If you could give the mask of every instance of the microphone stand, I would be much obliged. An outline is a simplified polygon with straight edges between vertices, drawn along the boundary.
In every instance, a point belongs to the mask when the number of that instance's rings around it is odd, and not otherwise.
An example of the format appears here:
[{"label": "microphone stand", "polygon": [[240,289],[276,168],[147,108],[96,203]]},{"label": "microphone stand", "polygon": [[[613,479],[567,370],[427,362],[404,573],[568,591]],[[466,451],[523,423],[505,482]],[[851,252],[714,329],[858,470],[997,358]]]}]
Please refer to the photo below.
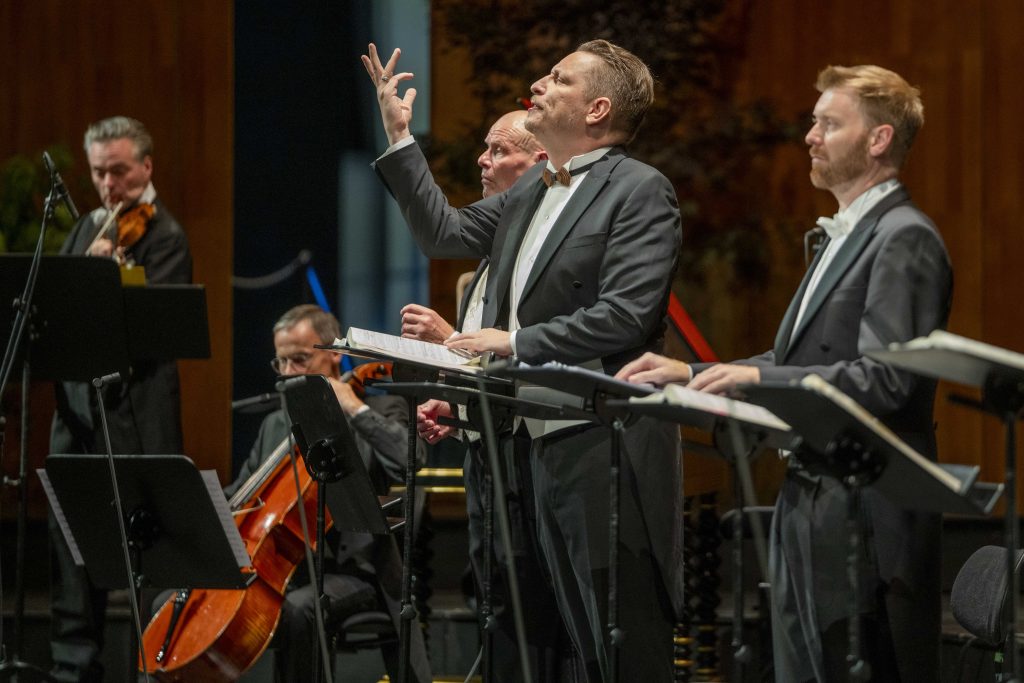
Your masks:
[{"label": "microphone stand", "polygon": [[[121,381],[120,373],[113,373],[92,380],[97,399],[108,461],[114,502],[124,557],[126,573],[129,581],[129,594],[133,626],[129,640],[129,672],[136,670],[137,657],[141,658],[145,679],[148,683],[150,679],[145,652],[139,605],[144,578],[141,565],[142,551],[148,549],[156,532],[152,518],[141,513],[137,510],[126,516],[121,501],[107,419],[103,391],[106,384],[117,383]],[[126,528],[126,521],[130,526]]]},{"label": "microphone stand", "polygon": [[[0,653],[0,678],[9,678],[21,672],[29,671],[45,680],[54,680],[40,668],[19,659],[23,636],[24,605],[25,601],[24,571],[27,512],[27,478],[30,365],[30,346],[27,346],[22,363],[22,392],[20,450],[18,473],[17,479],[3,478],[3,484],[17,489],[18,495],[14,629],[15,633],[9,655],[5,648]],[[40,231],[22,296],[13,301],[12,305],[16,312],[11,334],[0,367],[0,397],[4,394],[21,344],[31,326],[32,304],[43,248],[46,230],[53,217],[54,204],[59,198],[57,172],[51,168],[51,188],[45,200]],[[0,433],[0,460],[3,455],[3,441]],[[0,429],[6,422],[4,416],[0,415]]]}]

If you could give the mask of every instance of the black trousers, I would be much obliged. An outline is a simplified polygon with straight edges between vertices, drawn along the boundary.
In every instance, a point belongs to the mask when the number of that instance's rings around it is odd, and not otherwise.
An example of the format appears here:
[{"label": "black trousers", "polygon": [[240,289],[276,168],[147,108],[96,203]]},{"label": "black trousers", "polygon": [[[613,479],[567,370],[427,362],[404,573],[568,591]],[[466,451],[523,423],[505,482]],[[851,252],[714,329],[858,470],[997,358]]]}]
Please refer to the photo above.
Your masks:
[{"label": "black trousers", "polygon": [[[533,679],[539,683],[567,680],[567,662],[571,661],[571,647],[557,607],[550,583],[542,569],[537,541],[535,511],[529,468],[530,438],[506,436],[499,443],[499,455],[506,492],[504,502],[511,528],[512,554],[518,579],[526,637],[527,656]],[[481,443],[477,441],[468,445],[463,468],[467,508],[470,558],[478,609],[483,604],[486,575],[484,564],[486,554],[491,552],[490,594],[495,627],[487,632],[481,617],[481,638],[490,638],[491,661],[485,663],[482,672],[485,681],[519,681],[524,680],[509,591],[509,578],[506,565],[507,553],[498,528],[498,513],[493,513],[493,549],[487,548],[485,537],[485,497],[491,494],[492,478]]]},{"label": "black trousers", "polygon": [[[533,441],[531,461],[539,540],[546,571],[550,574],[558,606],[582,666],[580,679],[592,683],[610,680],[608,624],[610,441],[608,429],[590,428],[564,436],[557,435]],[[625,631],[625,639],[619,650],[619,681],[672,681],[674,611],[654,556],[640,504],[640,494],[629,454],[622,450],[618,558],[618,626]]]}]

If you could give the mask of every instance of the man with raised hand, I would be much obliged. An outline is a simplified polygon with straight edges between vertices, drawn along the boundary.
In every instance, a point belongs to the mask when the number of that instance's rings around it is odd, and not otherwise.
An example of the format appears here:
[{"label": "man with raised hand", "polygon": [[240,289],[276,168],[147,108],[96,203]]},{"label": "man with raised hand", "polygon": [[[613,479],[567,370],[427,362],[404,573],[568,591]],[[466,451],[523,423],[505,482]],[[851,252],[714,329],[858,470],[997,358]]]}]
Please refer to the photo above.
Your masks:
[{"label": "man with raised hand", "polygon": [[[395,73],[399,49],[382,65],[373,44],[362,60],[376,89],[389,147],[373,166],[394,197],[422,250],[432,258],[491,258],[480,331],[460,333],[446,342],[449,347],[518,357],[532,365],[549,361],[594,365],[611,374],[644,352],[661,349],[670,282],[680,241],[680,216],[672,184],[653,168],[628,157],[624,148],[636,133],[653,98],[653,80],[645,64],[629,51],[603,40],[585,42],[532,85],[533,98],[526,125],[548,153],[548,162],[528,170],[510,190],[458,210],[448,205],[409,131],[415,89],[398,94],[398,85],[413,78],[413,73]],[[541,557],[574,648],[581,679],[598,681],[610,678],[607,625],[610,438],[606,430],[578,425],[555,433],[535,436],[529,457],[517,460],[532,488]],[[626,432],[620,517],[618,625],[628,634],[620,648],[620,672],[624,680],[671,681],[673,613],[682,609],[681,542],[681,466],[676,428],[642,421]]]}]

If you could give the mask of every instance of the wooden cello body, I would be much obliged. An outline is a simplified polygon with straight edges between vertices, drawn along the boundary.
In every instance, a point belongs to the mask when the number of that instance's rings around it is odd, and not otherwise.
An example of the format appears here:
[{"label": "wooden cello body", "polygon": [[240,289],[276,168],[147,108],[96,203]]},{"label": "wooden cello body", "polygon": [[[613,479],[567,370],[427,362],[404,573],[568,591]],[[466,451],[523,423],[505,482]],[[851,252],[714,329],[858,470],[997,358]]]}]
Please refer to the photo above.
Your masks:
[{"label": "wooden cello body", "polygon": [[[299,513],[299,503],[287,439],[231,500],[238,528],[251,558],[256,578],[247,588],[239,590],[196,589],[180,591],[163,605],[146,628],[143,639],[147,670],[161,681],[233,681],[257,660],[269,644],[276,629],[287,584],[298,565],[304,560],[304,540]],[[316,518],[316,486],[296,453],[302,503],[308,521]],[[316,543],[314,530],[310,528],[311,542]],[[175,616],[176,600],[181,603]]]}]

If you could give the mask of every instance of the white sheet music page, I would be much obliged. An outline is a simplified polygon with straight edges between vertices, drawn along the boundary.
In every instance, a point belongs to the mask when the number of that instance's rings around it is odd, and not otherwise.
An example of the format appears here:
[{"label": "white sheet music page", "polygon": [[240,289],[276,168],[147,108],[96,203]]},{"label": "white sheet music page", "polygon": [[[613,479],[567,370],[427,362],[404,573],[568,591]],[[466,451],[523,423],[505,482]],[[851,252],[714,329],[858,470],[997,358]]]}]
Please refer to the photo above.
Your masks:
[{"label": "white sheet music page", "polygon": [[349,328],[344,340],[335,340],[335,346],[348,346],[354,349],[363,349],[382,353],[392,357],[414,361],[433,366],[457,369],[470,372],[480,372],[479,356],[473,354],[456,352],[442,345],[359,328]]},{"label": "white sheet music page", "polygon": [[1024,372],[1024,354],[950,333],[942,330],[935,330],[927,336],[914,339],[904,344],[891,344],[890,348],[897,349],[902,348],[910,350],[921,349],[935,349],[948,350],[985,360]]},{"label": "white sheet music page", "polygon": [[830,400],[882,438],[890,445],[898,450],[908,459],[940,481],[951,490],[959,492],[962,482],[952,475],[914,450],[887,427],[876,417],[863,408],[852,398],[819,376],[812,373],[801,380],[800,385],[809,388]]},{"label": "white sheet music page", "polygon": [[225,534],[231,547],[234,558],[240,568],[250,567],[252,563],[244,543],[238,531],[229,506],[215,470],[201,470],[200,474],[207,489]]},{"label": "white sheet music page", "polygon": [[790,426],[764,407],[714,394],[693,390],[679,384],[668,384],[664,389],[663,393],[665,401],[672,404],[680,405],[726,417],[731,417],[741,421],[781,431],[790,431]]}]

